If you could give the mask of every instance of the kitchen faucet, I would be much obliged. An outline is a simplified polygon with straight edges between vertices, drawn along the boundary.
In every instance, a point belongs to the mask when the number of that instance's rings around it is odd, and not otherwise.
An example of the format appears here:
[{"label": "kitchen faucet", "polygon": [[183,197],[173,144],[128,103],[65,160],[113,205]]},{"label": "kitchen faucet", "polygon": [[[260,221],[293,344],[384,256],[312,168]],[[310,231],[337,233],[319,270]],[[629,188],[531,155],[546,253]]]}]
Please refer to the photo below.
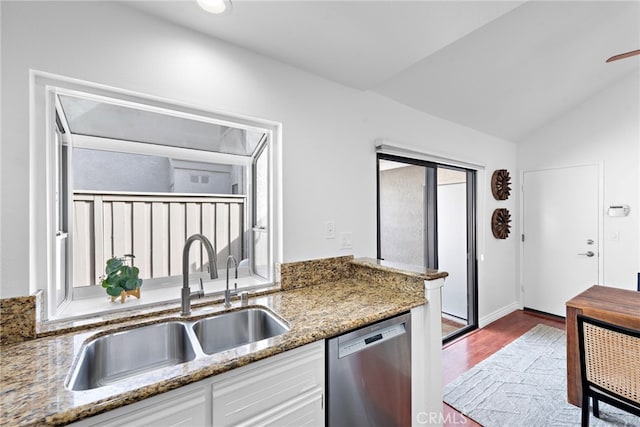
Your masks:
[{"label": "kitchen faucet", "polygon": [[212,246],[209,240],[203,234],[195,234],[188,238],[184,245],[182,261],[182,265],[183,283],[181,297],[182,308],[181,315],[186,316],[191,313],[190,301],[192,297],[200,297],[204,296],[204,291],[202,281],[200,279],[200,289],[191,293],[189,285],[189,252],[191,244],[196,240],[200,240],[204,246],[208,256],[210,275],[211,279],[218,279],[216,256],[216,251]]},{"label": "kitchen faucet", "polygon": [[[237,295],[237,287],[238,269],[238,265],[236,260],[233,255],[229,255],[227,259],[226,266],[226,282],[225,299],[224,306],[227,308],[231,307],[230,299],[231,295]],[[234,283],[234,290],[230,292],[229,285],[229,261],[232,260],[235,268],[235,277],[236,281]]]}]

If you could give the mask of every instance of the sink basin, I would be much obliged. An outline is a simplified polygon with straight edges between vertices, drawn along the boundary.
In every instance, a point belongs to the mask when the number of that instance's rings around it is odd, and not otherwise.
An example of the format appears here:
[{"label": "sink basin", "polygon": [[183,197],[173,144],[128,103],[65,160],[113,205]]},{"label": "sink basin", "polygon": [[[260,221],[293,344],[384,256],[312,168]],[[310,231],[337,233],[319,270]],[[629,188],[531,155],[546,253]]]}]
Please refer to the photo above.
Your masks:
[{"label": "sink basin", "polygon": [[209,355],[269,338],[285,333],[290,329],[286,323],[268,310],[260,307],[252,307],[221,314],[195,321],[180,321],[174,320],[113,333],[93,339],[84,344],[68,378],[66,388],[76,391],[88,390],[110,385],[162,368],[176,365]]},{"label": "sink basin", "polygon": [[85,345],[72,371],[67,387],[72,390],[87,390],[112,384],[125,379],[154,370],[183,363],[192,360],[196,357],[186,326],[179,322],[168,322],[127,330],[96,338]]},{"label": "sink basin", "polygon": [[212,354],[279,335],[288,331],[289,327],[284,322],[267,310],[260,308],[247,308],[242,310],[231,312],[200,320],[193,324],[193,330],[205,354]]}]

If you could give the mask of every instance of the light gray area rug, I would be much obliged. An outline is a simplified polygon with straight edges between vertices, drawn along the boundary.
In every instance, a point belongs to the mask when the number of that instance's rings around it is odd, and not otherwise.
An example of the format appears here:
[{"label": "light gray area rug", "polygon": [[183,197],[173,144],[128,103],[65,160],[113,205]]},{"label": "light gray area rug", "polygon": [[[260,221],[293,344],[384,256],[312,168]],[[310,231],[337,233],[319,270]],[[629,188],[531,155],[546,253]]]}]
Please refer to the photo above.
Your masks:
[{"label": "light gray area rug", "polygon": [[[565,335],[563,330],[539,324],[513,342],[446,385],[444,391],[444,401],[465,415],[486,427],[580,426],[581,409],[567,403]],[[600,402],[600,420],[590,415],[590,426],[640,426],[640,418]]]}]

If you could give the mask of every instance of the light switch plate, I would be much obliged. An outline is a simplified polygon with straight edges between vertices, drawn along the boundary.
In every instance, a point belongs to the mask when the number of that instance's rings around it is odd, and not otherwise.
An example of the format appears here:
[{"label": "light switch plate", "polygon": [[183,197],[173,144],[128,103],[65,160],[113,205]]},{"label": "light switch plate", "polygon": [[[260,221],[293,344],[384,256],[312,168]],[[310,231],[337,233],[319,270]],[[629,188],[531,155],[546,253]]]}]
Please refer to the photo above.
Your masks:
[{"label": "light switch plate", "polygon": [[326,239],[334,239],[335,237],[335,222],[331,221],[326,221],[325,224],[324,234]]}]

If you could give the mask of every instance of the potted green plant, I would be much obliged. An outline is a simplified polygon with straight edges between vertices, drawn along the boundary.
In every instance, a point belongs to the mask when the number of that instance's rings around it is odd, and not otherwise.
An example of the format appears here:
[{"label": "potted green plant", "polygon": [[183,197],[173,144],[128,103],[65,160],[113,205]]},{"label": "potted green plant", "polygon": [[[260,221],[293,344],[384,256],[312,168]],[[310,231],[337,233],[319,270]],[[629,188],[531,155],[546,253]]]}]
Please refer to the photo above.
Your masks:
[{"label": "potted green plant", "polygon": [[[128,296],[134,296],[139,299],[140,297],[140,288],[142,285],[142,279],[139,278],[139,269],[133,265],[133,255],[125,255],[122,257],[113,257],[106,261],[105,276],[101,277],[101,284],[111,298],[112,302],[119,297],[123,304]],[[127,263],[127,257],[131,260],[131,267]]]}]

